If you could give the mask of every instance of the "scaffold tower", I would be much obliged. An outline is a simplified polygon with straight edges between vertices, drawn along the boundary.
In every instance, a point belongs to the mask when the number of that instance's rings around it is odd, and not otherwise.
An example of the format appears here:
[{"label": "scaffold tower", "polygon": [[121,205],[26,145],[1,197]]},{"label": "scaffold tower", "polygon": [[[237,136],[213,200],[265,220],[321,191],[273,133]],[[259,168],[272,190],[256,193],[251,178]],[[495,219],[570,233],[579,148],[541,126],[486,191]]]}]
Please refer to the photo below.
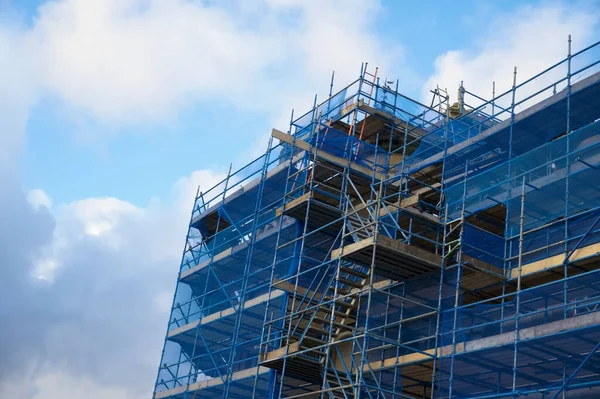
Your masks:
[{"label": "scaffold tower", "polygon": [[521,79],[515,67],[511,88],[502,94],[492,90],[491,100],[460,85],[456,100],[439,87],[432,90],[432,101],[425,104],[399,93],[399,82],[381,81],[377,71],[364,64],[357,80],[335,93],[333,77],[328,98],[299,117],[292,115],[288,132],[273,129],[265,154],[227,177],[214,187],[196,194],[153,399],[240,398],[371,398],[543,398],[600,398],[600,42],[573,53],[569,37],[565,58],[534,76]]}]

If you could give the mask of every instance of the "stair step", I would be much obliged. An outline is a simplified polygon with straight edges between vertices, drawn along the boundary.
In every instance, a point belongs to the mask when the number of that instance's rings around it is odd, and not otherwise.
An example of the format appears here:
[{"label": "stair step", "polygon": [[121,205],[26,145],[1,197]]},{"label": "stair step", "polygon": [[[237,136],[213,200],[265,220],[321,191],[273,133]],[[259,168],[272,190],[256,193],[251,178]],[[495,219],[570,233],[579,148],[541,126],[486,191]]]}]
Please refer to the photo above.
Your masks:
[{"label": "stair step", "polygon": [[363,283],[350,280],[345,278],[339,277],[338,280],[341,283],[355,287],[360,289],[364,287]]},{"label": "stair step", "polygon": [[340,373],[336,376],[333,372],[329,371],[326,376],[328,382],[338,384],[339,387],[339,385],[338,378],[342,383],[342,385],[347,385],[350,383],[350,379],[345,375],[343,375]]},{"label": "stair step", "polygon": [[356,310],[358,305],[343,301],[340,300],[335,302],[335,305],[341,307],[348,309]]},{"label": "stair step", "polygon": [[[303,314],[305,318],[309,317],[314,313],[330,316],[332,311],[332,305],[335,305],[334,308],[342,303],[345,309],[356,310],[356,305],[339,300],[334,304],[330,303],[326,305],[321,306],[317,309],[312,309],[306,310],[306,309],[294,311],[295,317],[298,317]],[[337,309],[336,308],[333,312],[334,317],[344,319],[355,319],[356,315],[351,312],[346,314],[347,310],[342,311]],[[288,307],[287,312],[288,315],[292,313],[292,309]]]},{"label": "stair step", "polygon": [[[353,314],[349,314],[336,310],[335,309],[334,313],[334,317],[338,317],[344,319],[350,318],[354,319],[355,318]],[[320,313],[324,314],[331,315],[331,307],[328,307],[324,306],[316,311],[318,315]]]},{"label": "stair step", "polygon": [[[353,314],[349,314],[342,312],[336,310],[335,312],[334,310],[334,315],[336,318],[338,317],[342,319],[349,319],[347,318],[355,319],[355,317]],[[329,313],[330,313],[330,309],[327,309]]]},{"label": "stair step", "polygon": [[332,305],[335,307],[343,307],[343,308],[356,310],[358,305],[347,302],[344,300],[349,298],[335,298],[331,296],[328,296],[324,298],[324,301],[328,301],[328,303],[326,304],[322,304],[319,309],[326,309],[330,310]]},{"label": "stair step", "polygon": [[[313,320],[319,322],[319,323],[328,324],[328,325],[332,324],[332,321],[329,319],[322,318],[317,316],[315,316]],[[333,323],[335,323],[334,321]]]},{"label": "stair step", "polygon": [[[331,296],[327,297],[322,300],[329,302],[326,304],[321,304],[318,309],[304,310],[298,310],[293,313],[301,313],[303,312],[308,313],[316,311],[322,311],[331,312],[331,306],[336,307],[343,307],[341,308],[356,310],[358,306],[349,302],[346,302],[343,300],[348,298],[335,298]],[[290,309],[288,305],[287,311],[288,309],[288,314],[292,312],[291,307]],[[345,315],[345,312],[340,314]],[[340,312],[336,310],[336,312]]]},{"label": "stair step", "polygon": [[370,231],[369,229],[362,226],[357,226],[356,228],[355,226],[353,233],[357,235],[369,235]]},{"label": "stair step", "polygon": [[[337,293],[341,296],[347,296],[351,294],[351,291],[341,288],[338,287],[337,289]],[[329,288],[328,286],[328,290],[332,292],[335,292],[336,288],[334,286],[330,286]]]},{"label": "stair step", "polygon": [[329,331],[325,330],[321,328],[310,325],[308,328],[308,332],[309,331],[315,332],[322,335],[327,336],[329,335]]},{"label": "stair step", "polygon": [[368,226],[369,222],[368,220],[363,221],[356,215],[350,215],[348,218],[349,224],[351,228],[351,233],[356,235],[359,239],[364,239],[372,236],[373,232],[373,226]]},{"label": "stair step", "polygon": [[344,375],[336,375],[332,372],[328,372],[326,376],[327,381],[329,386],[329,392],[331,393],[331,397],[336,398],[342,398],[346,399],[355,397],[353,387],[347,385],[352,385],[352,381]]},{"label": "stair step", "polygon": [[362,279],[365,279],[369,277],[370,276],[366,273],[361,272],[354,269],[342,266],[341,268],[340,266],[340,271],[359,277]]},{"label": "stair step", "polygon": [[328,319],[324,319],[317,317],[316,317],[313,319],[321,323],[331,325],[338,328],[342,328],[351,330],[354,328],[349,325],[347,324],[343,324],[334,320],[332,323],[332,321]]}]

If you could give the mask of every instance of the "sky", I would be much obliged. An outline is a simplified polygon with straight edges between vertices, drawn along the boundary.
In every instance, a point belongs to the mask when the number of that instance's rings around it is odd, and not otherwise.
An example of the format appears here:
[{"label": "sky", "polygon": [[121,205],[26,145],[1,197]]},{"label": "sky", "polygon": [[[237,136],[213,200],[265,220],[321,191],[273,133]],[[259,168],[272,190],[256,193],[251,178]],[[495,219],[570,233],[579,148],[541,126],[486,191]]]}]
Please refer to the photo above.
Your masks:
[{"label": "sky", "polygon": [[206,190],[224,177],[230,165],[240,167],[264,151],[271,128],[286,130],[292,108],[298,114],[308,110],[316,96],[327,96],[332,70],[338,90],[358,76],[362,61],[379,67],[380,76],[399,81],[400,91],[422,101],[436,84],[455,92],[460,81],[480,95],[490,96],[493,80],[499,89],[511,87],[513,67],[518,66],[520,82],[567,56],[567,35],[572,34],[574,51],[600,39],[600,0],[549,1],[451,2],[352,0],[53,0],[0,0],[0,297],[0,398],[151,398],[189,216],[197,187]]}]

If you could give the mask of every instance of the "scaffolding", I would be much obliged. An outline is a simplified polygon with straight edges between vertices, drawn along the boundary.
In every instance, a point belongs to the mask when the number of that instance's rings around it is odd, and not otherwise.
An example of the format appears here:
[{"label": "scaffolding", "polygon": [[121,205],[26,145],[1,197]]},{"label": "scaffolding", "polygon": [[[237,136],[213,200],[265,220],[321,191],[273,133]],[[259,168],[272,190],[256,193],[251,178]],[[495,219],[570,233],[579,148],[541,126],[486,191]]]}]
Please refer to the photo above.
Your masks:
[{"label": "scaffolding", "polygon": [[600,42],[572,54],[569,37],[567,58],[519,84],[515,67],[512,88],[487,100],[461,84],[454,104],[446,91],[436,87],[429,105],[410,99],[363,65],[359,78],[335,94],[332,79],[329,97],[298,118],[292,115],[288,133],[273,129],[266,153],[207,191],[196,195],[153,398],[496,398],[525,396],[533,398],[597,398],[600,394],[600,266],[600,110]]}]

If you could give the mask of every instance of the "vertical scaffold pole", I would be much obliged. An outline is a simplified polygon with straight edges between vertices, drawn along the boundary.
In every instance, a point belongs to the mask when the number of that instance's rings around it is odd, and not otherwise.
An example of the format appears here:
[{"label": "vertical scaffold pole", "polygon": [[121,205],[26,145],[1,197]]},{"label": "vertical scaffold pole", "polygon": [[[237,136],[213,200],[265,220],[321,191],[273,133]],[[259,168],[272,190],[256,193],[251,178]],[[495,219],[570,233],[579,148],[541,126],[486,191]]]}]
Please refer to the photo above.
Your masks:
[{"label": "vertical scaffold pole", "polygon": [[526,178],[524,175],[522,182],[520,215],[519,224],[519,242],[517,286],[516,294],[515,321],[514,347],[513,360],[513,376],[512,387],[513,395],[517,395],[516,390],[517,388],[518,358],[519,330],[520,309],[521,293],[522,262],[523,248],[523,240],[525,216],[525,192]]},{"label": "vertical scaffold pole", "polygon": [[329,99],[331,99],[333,91],[334,83],[335,71],[332,71],[332,73],[330,85],[329,95]]},{"label": "vertical scaffold pole", "polygon": [[[368,101],[369,106],[370,104],[373,93],[373,90],[376,85],[377,80],[378,68],[376,66],[375,73],[373,76],[373,81],[371,85]],[[362,138],[366,121],[366,117],[364,117],[362,123],[359,138],[359,140],[362,140]],[[377,106],[376,99],[374,102],[374,107],[376,108]],[[377,87],[379,86],[378,83],[377,83]]]},{"label": "vertical scaffold pole", "polygon": [[571,92],[571,35],[568,35],[567,75],[567,93],[566,100],[567,104],[566,115],[566,164],[565,187],[565,194],[564,199],[565,203],[564,212],[564,244],[565,260],[563,263],[563,276],[564,280],[563,289],[563,318],[566,319],[568,315],[568,309],[567,305],[568,301],[568,291],[569,263],[567,258],[569,253],[569,200],[570,202],[569,178],[571,166],[570,157],[571,159],[571,152],[570,143],[571,139],[570,130],[570,114]]},{"label": "vertical scaffold pole", "polygon": [[[440,357],[439,349],[442,332],[441,323],[443,322],[441,314],[442,312],[442,306],[444,278],[447,261],[446,258],[447,234],[448,228],[448,210],[449,206],[446,202],[445,206],[442,245],[442,263],[440,271],[440,275],[438,293],[438,302],[436,312],[436,330],[434,344],[434,352],[432,372],[432,379],[430,397],[434,397],[436,385],[438,385],[438,393],[440,388],[436,379],[437,368],[441,368],[438,364],[438,357]],[[404,304],[403,300],[401,314],[401,319]],[[399,341],[400,339],[400,335],[401,331],[399,331]],[[403,287],[403,293],[406,291]]]},{"label": "vertical scaffold pole", "polygon": [[462,269],[463,247],[463,243],[465,231],[465,224],[467,185],[468,162],[466,161],[463,184],[463,194],[461,214],[460,220],[461,226],[457,247],[458,249],[456,259],[456,263],[457,269],[456,274],[455,295],[454,312],[452,336],[452,348],[449,383],[449,398],[452,398],[456,350],[456,332],[458,328],[458,309],[460,305],[460,288]]},{"label": "vertical scaffold pole", "polygon": [[[328,327],[328,343],[325,349],[325,354],[323,372],[323,380],[320,387],[321,397],[324,397],[325,391],[332,388],[328,377],[329,373],[329,364],[335,361],[331,352],[335,350],[339,351],[336,346],[332,345],[333,341],[333,332],[334,326],[332,321]],[[335,270],[333,278],[333,290],[331,302],[331,309],[329,315],[330,320],[334,321],[336,309],[336,302],[339,296],[339,280],[340,274],[341,258],[338,258],[335,262]],[[339,201],[339,207],[342,211],[345,219],[348,212],[347,203],[344,199],[345,189],[344,191],[346,171],[343,171],[342,181],[340,185]],[[343,245],[343,239],[344,233],[342,230],[342,241],[341,245]],[[339,379],[336,372],[334,369],[333,374]],[[345,395],[343,387],[341,392]],[[340,387],[345,384],[339,383]],[[345,222],[342,228],[343,230],[345,227]],[[329,268],[330,264],[326,267]]]},{"label": "vertical scaffold pole", "polygon": [[[361,355],[360,368],[358,371],[358,378],[357,385],[355,388],[357,393],[356,397],[360,398],[362,392],[360,388],[360,382],[365,383],[364,375],[365,369],[371,370],[368,364],[367,350],[369,341],[369,325],[372,300],[374,277],[374,271],[377,260],[377,245],[373,245],[373,249],[368,279],[368,290],[366,307],[365,312],[365,319],[363,337],[363,342],[361,350]],[[380,200],[383,190],[383,182],[380,182],[378,193],[378,198],[376,204],[376,220],[375,218],[373,237],[375,243],[379,232],[379,216],[381,212],[380,205]],[[371,397],[370,393],[370,389],[366,389],[368,397]]]},{"label": "vertical scaffold pole", "polygon": [[[514,126],[515,110],[516,87],[517,71],[516,65],[514,68],[510,110],[511,114],[510,118],[509,139],[509,146],[507,168],[506,180],[510,182],[511,176],[512,143]],[[505,260],[513,257],[513,250],[512,239],[505,239],[504,258],[505,259],[503,267],[504,281],[508,280],[510,275],[510,270],[513,265],[513,261],[507,261]],[[507,200],[505,208],[506,215],[505,218],[505,228],[504,230],[505,238],[508,238],[512,236],[511,229],[511,215],[510,211],[511,209],[510,200]],[[508,183],[507,192],[507,198],[511,198],[512,186]],[[503,300],[501,312],[504,313],[504,302]],[[503,294],[505,290],[503,286]]]},{"label": "vertical scaffold pole", "polygon": [[[437,209],[440,219],[444,217],[444,222],[442,244],[442,265],[440,275],[437,312],[436,321],[437,322],[433,364],[432,375],[431,394],[432,398],[437,384],[439,392],[439,383],[436,384],[436,367],[442,369],[437,363],[440,356],[439,349],[441,337],[443,333],[441,328],[442,318],[442,297],[446,266],[447,264],[447,240],[449,209],[449,204],[446,202],[444,206],[444,214],[442,215],[440,211],[444,200],[445,181],[446,159],[448,148],[448,140],[450,116],[449,96],[446,95],[443,101],[446,101],[446,111],[444,117],[444,151],[440,192],[441,190],[440,200],[437,205]],[[406,135],[404,146],[406,150]],[[441,359],[438,361],[441,363]]]},{"label": "vertical scaffold pole", "polygon": [[361,64],[361,72],[359,80],[358,87],[357,96],[354,109],[352,112],[352,118],[349,127],[348,136],[354,136],[356,128],[355,127],[355,122],[357,118],[357,114],[360,101],[361,94],[363,81],[364,79],[364,75],[367,69],[368,63]]},{"label": "vertical scaffold pole", "polygon": [[493,81],[492,84],[492,98],[491,102],[492,108],[492,113],[491,111],[492,120],[495,116],[495,81]]},{"label": "vertical scaffold pole", "polygon": [[[394,134],[397,129],[397,125],[394,120],[391,126],[390,130],[388,146],[388,153],[391,154],[392,152],[392,145],[394,141],[393,138]],[[399,81],[397,78],[396,82],[396,86],[394,94],[394,107],[393,105],[394,114],[395,116],[395,111],[397,110],[398,90]],[[391,166],[391,155],[390,158],[388,170],[388,173],[390,173]]]}]

